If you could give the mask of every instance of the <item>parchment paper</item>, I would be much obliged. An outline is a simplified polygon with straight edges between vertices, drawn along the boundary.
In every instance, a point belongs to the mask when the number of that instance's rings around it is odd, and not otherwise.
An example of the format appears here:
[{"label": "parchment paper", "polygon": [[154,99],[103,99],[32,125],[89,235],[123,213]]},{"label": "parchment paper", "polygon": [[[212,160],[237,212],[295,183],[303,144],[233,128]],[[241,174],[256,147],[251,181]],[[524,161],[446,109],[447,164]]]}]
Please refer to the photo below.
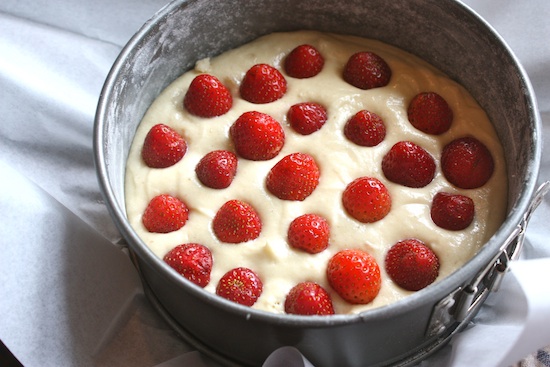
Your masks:
[{"label": "parchment paper", "polygon": [[[103,202],[97,183],[92,155],[92,133],[95,110],[101,87],[112,64],[123,46],[138,28],[166,3],[160,0],[79,1],[55,0],[39,2],[4,0],[0,3],[0,214],[0,339],[25,366],[216,366],[214,362],[196,352],[178,337],[155,312],[144,297],[138,277],[124,249],[118,245],[120,239]],[[550,344],[549,327],[539,320],[550,316],[549,286],[550,248],[547,243],[549,236],[550,198],[546,197],[531,219],[522,260],[516,263],[499,292],[492,294],[470,327],[434,356],[423,362],[421,366],[508,366]],[[504,38],[523,64],[534,86],[542,118],[544,143],[548,148],[550,136],[550,2],[543,0],[514,1],[467,0],[468,4],[488,21]],[[264,366],[309,366],[294,348],[283,348],[270,357]],[[550,179],[550,159],[545,147],[539,183]]]}]

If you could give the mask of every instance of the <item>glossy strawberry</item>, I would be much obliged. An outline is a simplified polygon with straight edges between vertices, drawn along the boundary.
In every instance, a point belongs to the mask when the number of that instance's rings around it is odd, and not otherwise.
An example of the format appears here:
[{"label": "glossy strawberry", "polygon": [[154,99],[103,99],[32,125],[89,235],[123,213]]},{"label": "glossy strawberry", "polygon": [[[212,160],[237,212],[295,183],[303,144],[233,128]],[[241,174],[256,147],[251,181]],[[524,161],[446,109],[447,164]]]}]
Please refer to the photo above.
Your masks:
[{"label": "glossy strawberry", "polygon": [[172,166],[181,160],[184,156],[187,150],[187,144],[183,137],[170,127],[163,124],[157,124],[152,127],[144,139],[144,144],[142,148],[141,155],[144,162],[148,167],[155,168],[164,168]]},{"label": "glossy strawberry", "polygon": [[241,97],[246,101],[257,104],[263,104],[275,101],[283,97],[287,90],[287,82],[283,75],[275,68],[266,64],[256,64],[247,71],[242,81],[239,89]]},{"label": "glossy strawberry", "polygon": [[327,120],[327,113],[325,108],[320,104],[312,102],[303,102],[291,106],[287,114],[288,121],[293,130],[302,135],[309,135],[319,130],[324,125]]},{"label": "glossy strawberry", "polygon": [[217,285],[216,290],[216,294],[231,301],[247,306],[252,306],[260,296],[263,290],[263,283],[257,274],[249,268],[240,267],[231,270],[224,274]]},{"label": "glossy strawberry", "polygon": [[179,245],[172,249],[164,256],[163,260],[180,274],[187,279],[199,286],[204,288],[209,283],[213,262],[211,251],[206,247],[200,244],[193,243]]},{"label": "glossy strawberry", "polygon": [[474,203],[472,199],[466,196],[458,194],[452,194],[443,192],[439,192],[433,197],[431,208],[431,218],[436,225],[442,228],[455,231],[467,228],[473,220],[475,212]]},{"label": "glossy strawberry", "polygon": [[318,253],[326,249],[329,245],[330,229],[329,225],[326,219],[316,214],[304,214],[294,219],[289,226],[287,238],[290,246],[294,248],[299,249],[312,254]]},{"label": "glossy strawberry", "polygon": [[324,59],[323,57],[316,48],[308,44],[302,44],[292,50],[285,59],[284,64],[284,70],[289,76],[300,79],[313,77],[320,73],[324,65]]},{"label": "glossy strawberry", "polygon": [[273,166],[266,178],[266,185],[268,190],[274,195],[280,199],[285,200],[302,201],[310,195],[315,189],[319,183],[320,171],[314,159],[310,155],[303,153],[294,153],[286,156]]},{"label": "glossy strawberry", "polygon": [[378,179],[371,177],[360,177],[348,184],[342,195],[342,202],[344,207],[348,214],[357,220],[364,223],[372,223],[380,220],[388,214],[391,208],[391,197],[385,185]]},{"label": "glossy strawberry", "polygon": [[215,189],[222,189],[230,186],[237,171],[238,159],[234,153],[224,150],[216,150],[206,154],[198,163],[195,170],[198,178],[205,186]]},{"label": "glossy strawberry", "polygon": [[443,148],[441,160],[441,165],[443,173],[447,180],[452,184],[460,188],[467,189],[474,189],[483,186],[492,176],[494,169],[494,163],[492,155],[486,146],[474,137],[462,137],[454,140]]},{"label": "glossy strawberry", "polygon": [[195,77],[191,83],[188,90],[185,95],[183,103],[185,108],[192,114],[200,117],[204,117],[208,118],[222,115],[228,112],[232,106],[233,100],[230,91],[214,76],[207,74],[202,74]]},{"label": "glossy strawberry", "polygon": [[435,281],[439,273],[439,260],[436,254],[427,246],[419,240],[415,239],[408,239],[399,242],[392,246],[388,252],[385,259],[385,269],[392,280],[399,286],[407,290],[416,291],[424,288]]},{"label": "glossy strawberry", "polygon": [[334,314],[333,304],[329,293],[322,287],[318,284],[313,282],[302,282],[293,287],[286,296],[284,306],[286,314],[309,315],[330,315]]},{"label": "glossy strawberry", "polygon": [[350,118],[344,127],[344,134],[348,140],[360,146],[371,147],[378,145],[379,143],[383,141],[386,135],[386,128],[384,122],[380,116],[372,112],[365,110],[363,110],[358,112]]},{"label": "glossy strawberry", "polygon": [[449,130],[453,120],[453,112],[445,99],[435,92],[424,92],[415,96],[409,104],[407,112],[410,123],[417,129],[425,133],[435,135],[439,135]]},{"label": "glossy strawberry", "polygon": [[230,200],[225,203],[217,212],[213,220],[213,230],[215,235],[221,242],[230,243],[239,243],[249,241],[257,238],[260,234],[262,226],[261,219],[253,207],[248,203],[238,200]]},{"label": "glossy strawberry", "polygon": [[166,233],[176,231],[184,226],[188,218],[189,211],[184,202],[173,196],[166,194],[162,194],[155,197],[150,201],[145,210],[142,217],[142,223],[149,232],[158,233]]},{"label": "glossy strawberry", "polygon": [[383,58],[376,54],[371,52],[364,51],[353,54],[346,63],[343,75],[344,80],[355,87],[365,90],[386,86],[389,82],[391,78],[392,72],[389,66]]},{"label": "glossy strawberry", "polygon": [[235,147],[237,154],[246,159],[257,161],[268,160],[273,158],[280,152],[284,145],[285,139],[284,131],[279,122],[269,115],[256,111],[249,111],[242,114],[234,123],[230,129],[230,137]]},{"label": "glossy strawberry", "polygon": [[388,180],[401,185],[413,188],[420,188],[429,184],[434,179],[436,167],[435,161],[431,155],[424,149],[415,143],[408,141],[400,141],[391,147],[382,160],[382,169],[385,176]]},{"label": "glossy strawberry", "polygon": [[381,278],[379,265],[373,256],[366,252],[361,250],[348,249],[338,252],[329,260],[326,273],[330,285],[343,299],[352,304],[368,304],[377,296],[381,287]]}]

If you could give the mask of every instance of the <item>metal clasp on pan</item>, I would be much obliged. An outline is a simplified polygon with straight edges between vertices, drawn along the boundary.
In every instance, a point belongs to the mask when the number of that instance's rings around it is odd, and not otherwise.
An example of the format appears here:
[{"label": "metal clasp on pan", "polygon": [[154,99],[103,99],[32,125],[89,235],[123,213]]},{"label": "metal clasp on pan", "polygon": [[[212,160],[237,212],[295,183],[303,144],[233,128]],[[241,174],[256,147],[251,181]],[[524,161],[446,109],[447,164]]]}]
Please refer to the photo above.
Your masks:
[{"label": "metal clasp on pan", "polygon": [[430,337],[442,334],[451,326],[457,324],[455,331],[449,337],[458,332],[472,319],[491,291],[497,291],[505,274],[509,269],[509,262],[518,259],[523,246],[526,228],[532,214],[542,201],[547,192],[550,191],[550,181],[546,181],[538,188],[530,205],[519,224],[509,236],[493,259],[472,280],[469,284],[458,288],[446,297],[439,301],[434,308],[426,334]]}]

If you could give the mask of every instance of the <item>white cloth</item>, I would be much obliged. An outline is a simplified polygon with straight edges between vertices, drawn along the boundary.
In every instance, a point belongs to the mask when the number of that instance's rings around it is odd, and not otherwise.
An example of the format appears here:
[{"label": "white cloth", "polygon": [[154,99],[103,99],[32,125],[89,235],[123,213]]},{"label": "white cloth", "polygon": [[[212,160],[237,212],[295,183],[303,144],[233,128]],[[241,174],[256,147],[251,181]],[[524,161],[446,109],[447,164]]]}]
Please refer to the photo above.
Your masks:
[{"label": "white cloth", "polygon": [[[121,49],[139,27],[165,4],[165,0],[74,1],[66,0],[35,1],[3,0],[0,4],[0,210],[2,217],[0,224],[0,338],[25,366],[167,366],[176,364],[190,366],[215,363],[192,351],[154,312],[144,298],[139,281],[126,254],[116,245],[120,238],[103,202],[97,183],[92,155],[92,131],[96,105],[106,75]],[[542,332],[523,336],[525,310],[537,314],[548,310],[531,310],[527,303],[520,307],[521,292],[514,277],[507,277],[503,289],[490,297],[474,324],[450,345],[426,361],[421,366],[497,366],[515,361],[550,343],[550,336]],[[543,123],[543,137],[546,147],[550,146],[550,5],[547,0],[467,0],[468,4],[488,21],[504,38],[521,61],[532,81],[538,100]],[[530,222],[524,258],[549,260],[550,248],[545,242],[549,236],[550,197],[546,197]],[[283,349],[266,361],[266,365],[289,358],[299,363],[301,356],[292,349]],[[534,294],[543,289],[548,293],[547,279],[537,281],[537,275],[530,271],[528,281]],[[540,182],[550,179],[550,156],[546,148],[543,155]],[[513,351],[505,350],[518,339],[528,341]],[[537,261],[526,266],[531,269],[549,268]]]}]

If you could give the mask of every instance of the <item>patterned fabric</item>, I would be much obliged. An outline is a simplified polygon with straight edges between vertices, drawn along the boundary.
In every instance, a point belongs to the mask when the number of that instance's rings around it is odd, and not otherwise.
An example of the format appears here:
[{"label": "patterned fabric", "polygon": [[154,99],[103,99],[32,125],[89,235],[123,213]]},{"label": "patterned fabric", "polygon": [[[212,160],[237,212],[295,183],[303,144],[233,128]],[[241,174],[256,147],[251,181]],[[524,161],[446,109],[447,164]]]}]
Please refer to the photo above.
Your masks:
[{"label": "patterned fabric", "polygon": [[550,367],[550,346],[540,350],[536,353],[530,356],[513,366],[514,367]]}]

